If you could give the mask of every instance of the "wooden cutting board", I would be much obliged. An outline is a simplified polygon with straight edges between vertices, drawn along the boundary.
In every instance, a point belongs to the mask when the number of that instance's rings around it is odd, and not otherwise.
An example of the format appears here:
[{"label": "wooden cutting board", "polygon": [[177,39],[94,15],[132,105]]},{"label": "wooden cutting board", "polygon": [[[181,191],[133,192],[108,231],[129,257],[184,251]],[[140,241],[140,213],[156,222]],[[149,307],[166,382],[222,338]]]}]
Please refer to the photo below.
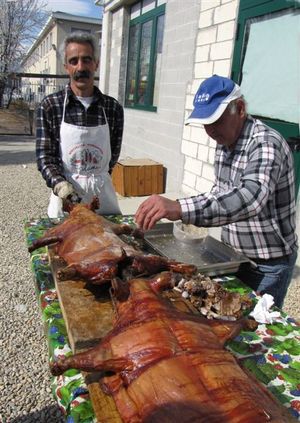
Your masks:
[{"label": "wooden cutting board", "polygon": [[56,275],[58,270],[63,267],[62,262],[56,258],[51,247],[48,250],[50,264],[63,316],[65,321],[70,344],[73,352],[75,353],[93,346],[105,336],[112,328],[114,312],[109,292],[109,285],[97,286],[92,286],[81,280],[73,280],[59,281]]},{"label": "wooden cutting board", "polygon": [[[93,346],[103,338],[112,328],[114,312],[108,286],[90,286],[81,280],[73,280],[59,281],[57,277],[57,271],[63,267],[62,263],[59,259],[55,257],[53,249],[50,246],[48,249],[49,261],[66,327],[71,348],[74,353],[85,350]],[[103,392],[99,384],[99,380],[101,376],[99,373],[83,373],[89,392],[96,418],[99,423],[122,423],[122,420],[118,412],[113,398]]]},{"label": "wooden cutting board", "polygon": [[[111,297],[109,291],[110,284],[99,286],[88,284],[82,280],[70,280],[60,281],[57,277],[57,271],[64,267],[59,259],[55,257],[53,250],[50,246],[48,250],[50,265],[55,283],[56,288],[66,326],[70,344],[73,352],[75,353],[93,346],[103,338],[113,327],[114,310]],[[184,300],[177,291],[164,291],[163,296],[168,297],[175,307],[182,311],[200,314],[192,305]]]},{"label": "wooden cutting board", "polygon": [[122,423],[122,420],[112,397],[105,394],[100,387],[99,380],[102,374],[96,373],[85,374],[85,379],[88,387],[91,400],[96,418],[97,418],[98,423]]}]

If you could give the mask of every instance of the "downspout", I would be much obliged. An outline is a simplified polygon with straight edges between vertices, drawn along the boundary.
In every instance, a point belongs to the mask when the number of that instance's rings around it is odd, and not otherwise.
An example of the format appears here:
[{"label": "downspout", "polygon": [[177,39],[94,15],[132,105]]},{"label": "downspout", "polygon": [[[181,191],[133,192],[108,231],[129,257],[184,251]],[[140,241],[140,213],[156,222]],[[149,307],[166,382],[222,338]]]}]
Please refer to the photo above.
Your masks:
[{"label": "downspout", "polygon": [[110,46],[111,48],[110,42],[111,36],[110,38],[111,28],[111,12],[106,12],[103,14],[102,25],[102,33],[101,42],[100,57],[100,61],[99,68],[100,66],[99,75],[99,88],[103,93],[107,93],[109,88],[109,68]]}]

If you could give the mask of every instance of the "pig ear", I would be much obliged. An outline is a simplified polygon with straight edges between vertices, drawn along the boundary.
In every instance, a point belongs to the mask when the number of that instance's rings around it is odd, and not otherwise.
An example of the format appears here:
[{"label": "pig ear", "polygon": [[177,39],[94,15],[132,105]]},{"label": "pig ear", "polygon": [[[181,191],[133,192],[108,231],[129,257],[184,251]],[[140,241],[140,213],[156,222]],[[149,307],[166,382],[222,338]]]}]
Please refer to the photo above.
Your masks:
[{"label": "pig ear", "polygon": [[88,209],[92,210],[93,211],[94,211],[100,208],[100,202],[98,197],[96,196],[95,195],[92,199],[91,203],[88,205]]},{"label": "pig ear", "polygon": [[173,288],[175,285],[175,278],[172,272],[170,272],[164,271],[166,272],[162,272],[155,276],[150,279],[150,284],[152,288],[155,292],[160,292],[168,288]]},{"label": "pig ear", "polygon": [[119,278],[113,278],[111,282],[112,285],[111,290],[112,295],[117,301],[122,302],[126,301],[128,298],[130,294],[129,283],[126,281],[124,281]]}]

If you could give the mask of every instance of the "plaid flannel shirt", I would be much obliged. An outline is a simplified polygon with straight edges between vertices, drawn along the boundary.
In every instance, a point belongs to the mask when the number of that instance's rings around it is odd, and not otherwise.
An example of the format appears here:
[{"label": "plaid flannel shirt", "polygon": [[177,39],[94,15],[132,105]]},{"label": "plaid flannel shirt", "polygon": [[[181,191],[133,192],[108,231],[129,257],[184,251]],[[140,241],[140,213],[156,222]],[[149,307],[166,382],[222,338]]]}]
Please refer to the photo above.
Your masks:
[{"label": "plaid flannel shirt", "polygon": [[295,233],[296,221],[296,213],[293,157],[288,144],[280,134],[249,115],[233,151],[229,151],[225,146],[217,145],[215,155],[215,183],[210,192],[179,200],[183,215],[183,222],[207,227],[214,226],[222,226],[222,241],[250,258],[257,259],[270,259],[288,255],[297,249],[297,237]]},{"label": "plaid flannel shirt", "polygon": [[87,111],[76,97],[68,84],[66,89],[53,94],[49,95],[43,99],[37,111],[36,128],[36,153],[38,170],[40,171],[48,186],[52,188],[59,182],[65,180],[62,162],[60,152],[60,128],[62,119],[64,99],[67,91],[67,99],[65,113],[65,122],[75,125],[82,126],[94,126],[106,124],[103,109],[104,109],[109,127],[110,135],[111,152],[112,156],[109,166],[110,173],[119,158],[121,148],[124,120],[124,116],[123,107],[112,97],[102,94],[98,88],[94,87],[93,101]]}]

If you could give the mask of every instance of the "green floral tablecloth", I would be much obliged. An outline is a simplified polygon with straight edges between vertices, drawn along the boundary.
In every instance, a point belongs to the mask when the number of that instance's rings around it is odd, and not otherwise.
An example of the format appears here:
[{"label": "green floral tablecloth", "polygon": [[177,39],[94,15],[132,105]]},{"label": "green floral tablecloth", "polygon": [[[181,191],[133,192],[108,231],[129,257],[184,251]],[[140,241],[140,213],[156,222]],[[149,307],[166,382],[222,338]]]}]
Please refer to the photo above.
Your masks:
[{"label": "green floral tablecloth", "polygon": [[[281,312],[285,322],[267,325],[261,324],[255,332],[242,331],[238,336],[228,343],[227,347],[235,356],[243,367],[253,373],[258,380],[262,382],[277,399],[288,408],[293,416],[300,422],[300,325],[292,318]],[[53,360],[58,357],[72,354],[67,335],[66,329],[49,266],[46,248],[41,248],[31,254],[31,267],[33,271],[36,291],[43,318],[49,349],[49,361]],[[62,410],[65,414],[67,423],[91,423],[96,421],[86,384],[80,372],[70,369],[61,376],[52,378],[52,392]],[[44,231],[54,225],[49,218],[26,221],[25,229],[27,244],[31,245],[33,241],[43,235]],[[251,290],[233,276],[225,276],[216,280],[229,290],[252,296],[255,302],[255,297]],[[132,223],[132,217],[115,216],[110,219],[119,222]]]}]

